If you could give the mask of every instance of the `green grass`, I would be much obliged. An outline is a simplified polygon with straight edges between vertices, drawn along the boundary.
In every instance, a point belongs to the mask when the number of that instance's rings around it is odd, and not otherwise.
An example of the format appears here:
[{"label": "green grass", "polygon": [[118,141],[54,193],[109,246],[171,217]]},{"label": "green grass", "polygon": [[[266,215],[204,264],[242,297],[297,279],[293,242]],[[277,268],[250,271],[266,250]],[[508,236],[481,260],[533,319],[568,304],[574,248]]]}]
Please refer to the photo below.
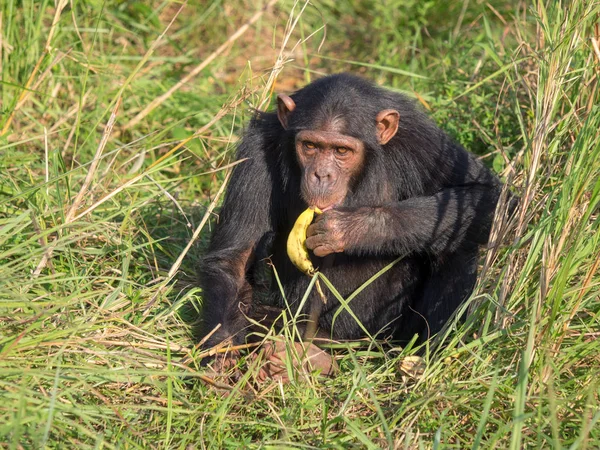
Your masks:
[{"label": "green grass", "polygon": [[[191,2],[183,7],[179,2],[4,0],[0,8],[0,448],[236,448],[247,447],[336,448],[552,448],[589,449],[600,448],[600,99],[599,0],[516,3],[507,0],[448,2],[406,0],[345,2],[326,0],[307,6],[284,0],[261,12],[267,2]],[[288,92],[324,74],[343,70],[358,73],[416,98],[451,135],[493,167],[521,198],[517,217],[509,223],[497,218],[493,248],[482,256],[482,275],[477,292],[466,306],[472,313],[466,324],[452,324],[440,339],[446,346],[427,352],[425,374],[414,378],[397,369],[401,361],[415,350],[383,347],[368,342],[339,349],[340,376],[329,380],[304,375],[288,386],[252,384],[253,367],[226,391],[205,385],[192,329],[203,295],[194,283],[195,265],[207,241],[237,141],[254,108],[267,109],[274,90]],[[153,102],[174,86],[179,86],[159,104]],[[195,69],[198,73],[180,86],[176,85]]]}]

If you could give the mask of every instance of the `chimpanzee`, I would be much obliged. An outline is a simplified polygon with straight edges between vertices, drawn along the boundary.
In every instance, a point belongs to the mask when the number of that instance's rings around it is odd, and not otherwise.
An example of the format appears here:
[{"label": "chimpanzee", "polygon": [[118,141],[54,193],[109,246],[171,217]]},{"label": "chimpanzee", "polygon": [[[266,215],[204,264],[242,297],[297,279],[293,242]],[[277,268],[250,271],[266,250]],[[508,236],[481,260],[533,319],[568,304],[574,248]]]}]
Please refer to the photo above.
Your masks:
[{"label": "chimpanzee", "polygon": [[[501,186],[499,180],[466,150],[454,142],[408,99],[351,74],[338,74],[321,78],[290,96],[279,94],[276,113],[256,112],[238,148],[237,158],[243,161],[234,168],[216,228],[200,269],[204,303],[204,334],[221,325],[206,343],[208,347],[230,338],[235,345],[245,341],[248,323],[245,316],[252,305],[257,263],[269,255],[282,284],[287,303],[297,307],[311,279],[291,264],[286,253],[286,240],[298,215],[310,205],[324,210],[308,229],[306,245],[312,253],[313,262],[345,298],[397,257],[404,257],[350,301],[350,308],[370,334],[407,342],[416,334],[421,342],[438,332],[475,285],[479,245],[486,244]],[[337,340],[363,337],[363,329],[346,309],[333,319],[341,304],[325,289],[328,298],[319,319],[319,328]],[[277,283],[273,282],[270,295],[284,304]]]}]

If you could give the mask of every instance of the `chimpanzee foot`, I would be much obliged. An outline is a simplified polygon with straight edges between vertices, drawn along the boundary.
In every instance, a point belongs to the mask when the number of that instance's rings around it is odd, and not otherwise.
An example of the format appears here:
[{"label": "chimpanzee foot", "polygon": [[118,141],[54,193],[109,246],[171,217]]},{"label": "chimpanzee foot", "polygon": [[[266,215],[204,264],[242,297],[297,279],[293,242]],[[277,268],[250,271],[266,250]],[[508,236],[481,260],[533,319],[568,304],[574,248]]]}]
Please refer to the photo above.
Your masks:
[{"label": "chimpanzee foot", "polygon": [[264,356],[265,360],[256,378],[257,382],[261,383],[268,379],[273,379],[287,384],[290,380],[290,374],[288,371],[288,365],[290,365],[292,371],[300,371],[306,374],[313,371],[319,371],[319,375],[329,377],[334,376],[338,369],[337,364],[330,354],[313,344],[294,342],[294,349],[287,347],[285,342],[276,342],[275,344],[269,343],[264,346]]},{"label": "chimpanzee foot", "polygon": [[218,354],[214,357],[213,361],[209,363],[207,375],[215,377],[230,377],[234,379],[240,378],[239,377],[238,371],[233,371],[239,363],[240,353],[238,350],[234,350],[222,354]]}]

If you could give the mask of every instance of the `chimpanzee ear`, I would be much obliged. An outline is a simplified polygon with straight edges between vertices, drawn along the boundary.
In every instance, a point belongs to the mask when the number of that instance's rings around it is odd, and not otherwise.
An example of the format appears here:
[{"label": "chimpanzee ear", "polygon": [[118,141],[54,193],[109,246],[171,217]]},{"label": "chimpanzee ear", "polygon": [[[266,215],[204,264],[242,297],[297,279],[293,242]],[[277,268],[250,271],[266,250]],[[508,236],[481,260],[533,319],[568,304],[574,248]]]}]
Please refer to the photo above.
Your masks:
[{"label": "chimpanzee ear", "polygon": [[292,98],[284,94],[278,94],[277,99],[277,115],[280,122],[284,129],[288,129],[288,119],[289,115],[296,107],[296,105]]},{"label": "chimpanzee ear", "polygon": [[385,145],[397,133],[399,121],[400,116],[398,111],[391,109],[381,111],[377,116],[376,123],[377,137],[378,141],[381,145]]}]

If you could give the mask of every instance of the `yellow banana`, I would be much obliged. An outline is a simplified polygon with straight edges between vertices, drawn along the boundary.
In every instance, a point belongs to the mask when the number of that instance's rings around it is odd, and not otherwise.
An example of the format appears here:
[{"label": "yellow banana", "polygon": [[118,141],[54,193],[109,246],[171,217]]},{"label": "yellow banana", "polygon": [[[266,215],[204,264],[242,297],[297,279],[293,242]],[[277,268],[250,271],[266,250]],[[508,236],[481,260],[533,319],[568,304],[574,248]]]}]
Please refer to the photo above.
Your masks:
[{"label": "yellow banana", "polygon": [[317,207],[310,207],[303,212],[302,212],[296,221],[293,228],[288,237],[287,244],[287,252],[290,259],[297,268],[304,273],[310,276],[314,275],[315,269],[309,257],[306,245],[306,234],[307,230],[314,218],[314,214],[320,214],[323,212]]}]

